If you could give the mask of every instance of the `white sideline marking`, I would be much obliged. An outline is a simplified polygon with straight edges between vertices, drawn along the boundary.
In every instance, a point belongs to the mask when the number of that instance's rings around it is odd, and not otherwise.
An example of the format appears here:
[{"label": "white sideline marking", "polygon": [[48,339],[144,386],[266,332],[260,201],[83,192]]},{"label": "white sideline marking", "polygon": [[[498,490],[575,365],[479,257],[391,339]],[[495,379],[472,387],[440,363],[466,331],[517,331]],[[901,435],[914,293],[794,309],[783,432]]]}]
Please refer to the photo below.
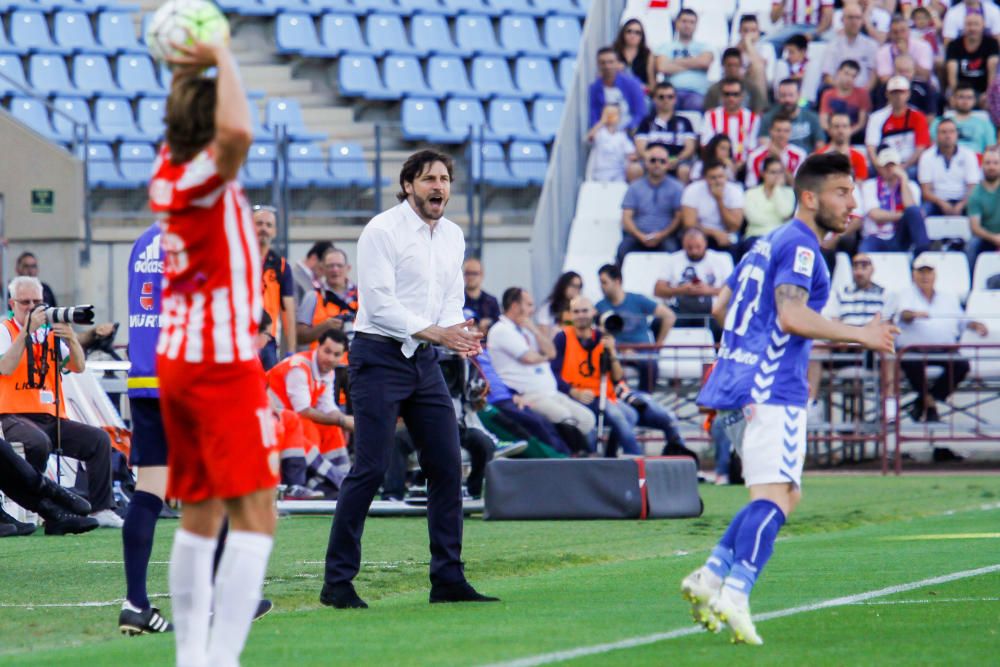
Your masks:
[{"label": "white sideline marking", "polygon": [[[124,602],[124,598],[107,601],[92,601],[68,603],[4,603],[0,602],[0,608],[24,608],[28,609],[41,608],[70,608],[117,606]],[[160,598],[168,598],[169,594],[164,593],[160,594],[148,594],[149,599]]]},{"label": "white sideline marking", "polygon": [[910,600],[884,600],[854,603],[855,606],[883,606],[898,605],[921,604],[955,603],[976,602],[993,602],[1000,601],[1000,597],[969,597],[965,598],[937,598]]},{"label": "white sideline marking", "polygon": [[[901,584],[867,592],[756,615],[752,618],[758,622],[834,607],[858,604],[872,599],[901,593],[928,586],[941,584],[1000,571],[1000,564],[970,570],[966,570],[905,584]],[[646,645],[699,633],[705,632],[704,628],[696,625],[670,631],[629,638],[613,642],[541,654],[504,662],[493,663],[485,667],[534,667]]]}]

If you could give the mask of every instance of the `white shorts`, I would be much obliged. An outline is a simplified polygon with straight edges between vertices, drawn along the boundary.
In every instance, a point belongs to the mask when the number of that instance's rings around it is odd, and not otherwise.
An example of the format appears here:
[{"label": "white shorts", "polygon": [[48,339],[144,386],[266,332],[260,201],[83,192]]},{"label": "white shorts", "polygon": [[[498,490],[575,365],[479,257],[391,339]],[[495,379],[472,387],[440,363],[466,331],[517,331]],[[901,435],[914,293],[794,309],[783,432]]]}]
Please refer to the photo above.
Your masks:
[{"label": "white shorts", "polygon": [[806,452],[806,407],[763,404],[751,404],[743,408],[746,425],[742,438],[734,443],[742,457],[743,473],[746,486],[774,483],[791,483],[797,487],[801,486],[801,478]]}]

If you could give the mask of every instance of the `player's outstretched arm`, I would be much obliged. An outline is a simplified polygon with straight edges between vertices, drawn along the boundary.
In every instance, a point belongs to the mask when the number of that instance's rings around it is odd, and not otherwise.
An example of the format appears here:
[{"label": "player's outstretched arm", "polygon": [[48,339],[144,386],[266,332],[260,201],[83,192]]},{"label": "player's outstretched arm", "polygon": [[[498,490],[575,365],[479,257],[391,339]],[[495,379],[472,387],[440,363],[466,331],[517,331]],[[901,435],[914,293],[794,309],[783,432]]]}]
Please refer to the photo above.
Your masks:
[{"label": "player's outstretched arm", "polygon": [[899,333],[899,329],[890,323],[882,321],[879,313],[866,325],[862,327],[851,326],[826,318],[808,306],[808,290],[797,285],[783,284],[775,287],[775,301],[778,312],[778,321],[783,331],[807,338],[860,344],[869,349],[891,354],[894,350],[894,336]]}]

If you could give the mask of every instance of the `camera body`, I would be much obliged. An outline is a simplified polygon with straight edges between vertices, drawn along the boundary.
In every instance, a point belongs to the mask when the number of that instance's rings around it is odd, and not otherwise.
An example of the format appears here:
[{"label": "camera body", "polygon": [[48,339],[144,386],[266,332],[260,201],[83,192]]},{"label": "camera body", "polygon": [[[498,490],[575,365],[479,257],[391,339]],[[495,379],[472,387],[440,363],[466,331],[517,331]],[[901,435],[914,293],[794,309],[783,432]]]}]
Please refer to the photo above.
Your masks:
[{"label": "camera body", "polygon": [[66,307],[44,307],[46,319],[49,324],[62,323],[82,324],[85,325],[93,324],[95,319],[94,306],[89,304]]}]

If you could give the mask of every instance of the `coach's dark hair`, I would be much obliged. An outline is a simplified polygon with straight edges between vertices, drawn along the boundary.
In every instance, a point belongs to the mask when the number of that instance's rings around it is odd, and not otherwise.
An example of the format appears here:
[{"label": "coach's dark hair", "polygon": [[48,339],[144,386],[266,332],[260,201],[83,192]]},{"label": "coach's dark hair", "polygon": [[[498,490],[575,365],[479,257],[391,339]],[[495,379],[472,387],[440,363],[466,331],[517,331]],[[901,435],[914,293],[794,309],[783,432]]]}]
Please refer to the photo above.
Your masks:
[{"label": "coach's dark hair", "polygon": [[502,308],[504,312],[508,311],[512,306],[520,301],[524,292],[523,288],[519,287],[509,287],[503,292],[501,300]]},{"label": "coach's dark hair", "polygon": [[607,275],[609,279],[619,282],[622,282],[623,278],[622,272],[620,268],[613,264],[605,264],[598,269],[598,276]]},{"label": "coach's dark hair", "polygon": [[796,198],[800,200],[803,192],[807,191],[818,193],[821,189],[826,178],[836,175],[854,176],[850,158],[838,152],[829,152],[821,154],[814,154],[808,157],[800,166],[795,176],[794,187]]},{"label": "coach's dark hair", "polygon": [[307,257],[315,257],[318,259],[322,259],[329,250],[334,248],[334,244],[329,241],[318,241],[311,246],[307,253]]},{"label": "coach's dark hair", "polygon": [[165,138],[170,150],[172,164],[181,164],[189,161],[208,145],[215,136],[215,113],[217,94],[216,80],[198,75],[179,75],[174,75],[169,96],[166,103],[165,119]]},{"label": "coach's dark hair", "polygon": [[331,340],[344,346],[345,350],[348,348],[349,342],[347,335],[341,330],[337,329],[329,329],[322,333],[317,340],[318,345],[322,346],[327,340]]},{"label": "coach's dark hair", "polygon": [[406,182],[412,184],[429,166],[436,162],[441,162],[447,169],[449,180],[453,180],[453,160],[447,155],[433,150],[423,150],[411,155],[406,161],[401,169],[399,178],[400,190],[395,197],[401,202],[407,199],[405,187]]}]

